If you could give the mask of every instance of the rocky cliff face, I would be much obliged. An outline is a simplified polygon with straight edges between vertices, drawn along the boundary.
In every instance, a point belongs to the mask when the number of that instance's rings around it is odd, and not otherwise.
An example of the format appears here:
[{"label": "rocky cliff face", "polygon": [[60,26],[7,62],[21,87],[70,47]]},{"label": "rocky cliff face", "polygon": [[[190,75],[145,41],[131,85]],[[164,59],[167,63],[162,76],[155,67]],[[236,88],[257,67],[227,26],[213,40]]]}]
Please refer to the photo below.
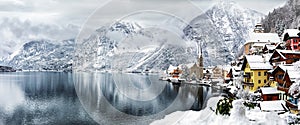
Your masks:
[{"label": "rocky cliff face", "polygon": [[248,33],[253,31],[253,29],[256,23],[260,22],[260,20],[264,15],[256,11],[245,8],[240,7],[240,6],[233,2],[223,2],[218,3],[208,10],[203,14],[197,17],[191,22],[189,26],[184,29],[187,37],[191,38],[196,35],[200,37],[202,44],[205,62],[205,65],[216,65],[225,64],[233,60],[237,54],[241,47],[245,43],[245,39],[248,37]]}]

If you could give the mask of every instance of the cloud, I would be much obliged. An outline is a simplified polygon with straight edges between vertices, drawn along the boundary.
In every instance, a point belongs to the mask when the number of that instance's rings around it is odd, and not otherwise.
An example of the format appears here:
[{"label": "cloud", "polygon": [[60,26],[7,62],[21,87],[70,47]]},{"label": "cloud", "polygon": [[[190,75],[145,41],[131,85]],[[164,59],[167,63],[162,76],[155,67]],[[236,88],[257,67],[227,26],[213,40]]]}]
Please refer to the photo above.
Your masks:
[{"label": "cloud", "polygon": [[0,57],[2,56],[6,56],[10,54],[18,49],[25,43],[34,40],[46,39],[54,41],[56,41],[68,39],[75,38],[77,34],[79,31],[79,27],[75,25],[70,24],[68,25],[63,25],[63,26],[52,24],[32,23],[32,22],[28,20],[22,21],[17,18],[4,18],[0,23],[0,45],[1,43],[0,49],[1,49],[0,53]]},{"label": "cloud", "polygon": [[[79,27],[83,26],[85,22],[91,23],[92,25],[86,27],[94,30],[84,30],[90,32],[94,31],[96,24],[100,24],[103,22],[111,22],[127,14],[128,9],[134,11],[132,8],[142,9],[149,8],[150,3],[155,3],[154,9],[163,10],[169,10],[168,13],[172,14],[176,12],[179,16],[188,21],[194,16],[189,16],[191,15],[200,14],[205,10],[212,6],[214,2],[218,1],[220,0],[112,0],[115,2],[114,6],[103,6],[111,0],[38,0],[0,0],[0,44],[4,45],[5,42],[6,47],[1,48],[0,56],[4,53],[11,53],[9,51],[13,51],[15,47],[29,40],[38,39],[52,39],[57,40],[73,38],[78,34]],[[242,6],[257,10],[266,13],[279,5],[281,5],[287,0],[253,0],[249,1],[243,0],[233,0]],[[94,20],[86,21],[96,9],[103,11],[93,14],[99,14],[98,17],[101,17],[101,20]],[[198,7],[200,11],[193,11],[196,9],[191,9],[188,4],[182,4],[182,2],[188,2],[192,1]],[[142,19],[147,19],[147,16]],[[10,46],[10,44],[15,46]],[[190,10],[190,12],[186,11]]]},{"label": "cloud", "polygon": [[33,22],[45,22],[49,23],[52,21],[60,24],[73,23],[77,25],[81,25],[84,21],[102,2],[107,0],[84,0],[86,1],[78,0],[39,0],[41,1],[31,0],[22,1],[16,0],[5,0],[0,2],[0,18],[6,17],[6,18],[11,16],[9,15],[13,15],[13,17],[18,18],[18,17],[22,19],[30,20]]}]

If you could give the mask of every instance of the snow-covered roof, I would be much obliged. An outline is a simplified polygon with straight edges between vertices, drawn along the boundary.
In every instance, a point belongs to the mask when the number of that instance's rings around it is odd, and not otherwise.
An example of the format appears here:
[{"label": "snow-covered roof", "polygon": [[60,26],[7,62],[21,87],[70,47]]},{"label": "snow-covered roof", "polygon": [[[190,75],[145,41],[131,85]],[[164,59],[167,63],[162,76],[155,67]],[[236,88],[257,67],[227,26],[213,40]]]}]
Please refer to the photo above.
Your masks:
[{"label": "snow-covered roof", "polygon": [[265,56],[259,55],[246,55],[247,62],[249,63],[250,69],[272,69],[272,68],[271,64],[269,64]]},{"label": "snow-covered roof", "polygon": [[264,101],[260,102],[260,105],[261,111],[284,111],[288,108],[285,107],[286,103],[285,101],[281,100],[276,100],[274,101]]},{"label": "snow-covered roof", "polygon": [[300,54],[300,51],[290,50],[278,50],[279,52],[289,54]]},{"label": "snow-covered roof", "polygon": [[266,61],[267,60],[268,62],[268,59],[269,61],[272,55],[272,53],[268,53],[270,54],[263,54],[263,55]]},{"label": "snow-covered roof", "polygon": [[300,31],[297,29],[288,29],[284,30],[283,36],[284,35],[287,33],[289,36],[290,37],[299,37],[298,34],[299,32],[300,34]]},{"label": "snow-covered roof", "polygon": [[294,81],[299,78],[300,78],[300,71],[292,64],[288,65],[279,65],[278,67],[283,70],[288,72],[288,74],[291,80]]},{"label": "snow-covered roof", "polygon": [[277,94],[282,93],[276,89],[278,88],[268,87],[262,87],[264,88],[260,88],[263,95],[264,93],[264,95],[271,94]]},{"label": "snow-covered roof", "polygon": [[266,48],[269,50],[275,50],[276,46],[276,45],[265,44]]},{"label": "snow-covered roof", "polygon": [[246,58],[248,62],[249,64],[249,62],[258,63],[266,62],[266,60],[264,60],[263,56],[259,55],[246,55]]},{"label": "snow-covered roof", "polygon": [[175,66],[170,65],[168,69],[168,71],[169,73],[174,71],[174,70],[178,68],[179,67]]},{"label": "snow-covered roof", "polygon": [[250,69],[272,69],[272,66],[268,63],[251,63],[253,62],[249,63],[250,67]]},{"label": "snow-covered roof", "polygon": [[279,65],[279,66],[282,70],[287,71],[285,70],[291,71],[295,70],[294,66],[292,65]]},{"label": "snow-covered roof", "polygon": [[[276,49],[274,50],[278,52],[277,53],[284,59],[288,59],[282,54],[300,54],[300,51],[290,50],[282,50]],[[281,57],[273,57],[273,60],[279,58]],[[273,54],[274,54],[274,53],[273,52]]]},{"label": "snow-covered roof", "polygon": [[269,43],[255,43],[251,46],[256,47],[263,47],[267,44]]},{"label": "snow-covered roof", "polygon": [[280,38],[279,38],[278,34],[274,33],[251,33],[250,32],[249,37],[246,42],[247,43],[256,42],[267,43],[269,42],[274,43],[278,43],[280,42]]}]

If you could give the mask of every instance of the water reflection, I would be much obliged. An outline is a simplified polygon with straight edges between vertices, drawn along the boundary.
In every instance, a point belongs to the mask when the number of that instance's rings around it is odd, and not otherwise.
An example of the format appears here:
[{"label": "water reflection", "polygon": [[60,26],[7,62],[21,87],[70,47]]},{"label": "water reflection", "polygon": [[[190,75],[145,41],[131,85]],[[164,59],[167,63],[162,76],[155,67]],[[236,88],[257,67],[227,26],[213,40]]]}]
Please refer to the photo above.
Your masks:
[{"label": "water reflection", "polygon": [[184,84],[180,85],[173,85],[167,82],[159,81],[157,75],[126,74],[116,73],[117,74],[103,73],[75,73],[75,86],[78,95],[82,103],[86,109],[98,123],[105,124],[148,124],[153,121],[162,118],[167,114],[177,111],[183,111],[191,109],[194,110],[200,110],[205,106],[205,102],[211,95],[211,87]]},{"label": "water reflection", "polygon": [[53,124],[58,125],[81,124],[81,125],[88,124],[98,124],[92,120],[81,105],[76,93],[72,79],[72,73],[56,73],[34,72],[20,72],[18,73],[0,73],[0,124],[10,125],[33,124],[46,125]]}]

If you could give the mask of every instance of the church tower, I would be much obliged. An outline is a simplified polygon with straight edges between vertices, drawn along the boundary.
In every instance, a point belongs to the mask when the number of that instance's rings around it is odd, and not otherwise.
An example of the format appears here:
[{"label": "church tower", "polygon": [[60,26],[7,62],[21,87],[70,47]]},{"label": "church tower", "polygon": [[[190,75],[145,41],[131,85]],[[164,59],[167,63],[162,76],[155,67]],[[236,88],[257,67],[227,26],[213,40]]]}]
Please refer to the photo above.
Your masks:
[{"label": "church tower", "polygon": [[198,41],[198,60],[197,58],[198,62],[199,73],[199,77],[201,80],[204,76],[203,70],[204,70],[203,60],[202,49],[201,43],[198,39],[197,43]]}]

